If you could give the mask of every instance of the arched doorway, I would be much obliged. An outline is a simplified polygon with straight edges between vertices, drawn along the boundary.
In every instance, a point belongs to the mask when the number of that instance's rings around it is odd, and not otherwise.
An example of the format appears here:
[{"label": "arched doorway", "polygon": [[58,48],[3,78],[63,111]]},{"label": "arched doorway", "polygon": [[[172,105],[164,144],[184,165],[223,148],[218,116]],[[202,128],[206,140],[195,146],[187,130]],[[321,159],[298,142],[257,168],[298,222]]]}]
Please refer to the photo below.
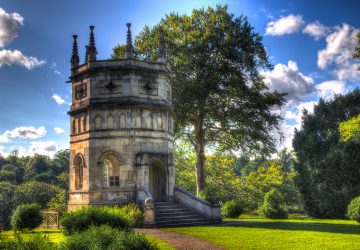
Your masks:
[{"label": "arched doorway", "polygon": [[162,201],[166,200],[166,176],[165,167],[163,163],[159,160],[155,160],[150,164],[149,171],[149,185],[150,193],[151,193],[154,200],[155,201]]}]

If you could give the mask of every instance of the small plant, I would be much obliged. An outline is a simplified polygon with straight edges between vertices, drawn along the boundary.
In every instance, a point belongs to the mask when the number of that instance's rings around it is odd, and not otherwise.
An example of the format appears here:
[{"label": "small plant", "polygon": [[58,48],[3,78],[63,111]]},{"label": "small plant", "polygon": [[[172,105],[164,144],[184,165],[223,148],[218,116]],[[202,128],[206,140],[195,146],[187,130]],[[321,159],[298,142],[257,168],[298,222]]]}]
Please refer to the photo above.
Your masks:
[{"label": "small plant", "polygon": [[150,242],[141,234],[136,232],[119,230],[106,225],[101,225],[103,226],[97,227],[93,226],[83,232],[74,234],[68,238],[67,242],[62,244],[59,249],[66,250],[74,250],[107,249],[117,249],[136,250],[140,249],[145,250],[153,250],[158,249],[154,244]]},{"label": "small plant", "polygon": [[130,203],[126,205],[125,205],[120,208],[120,212],[123,214],[128,217],[132,224],[132,227],[143,227],[144,217],[145,219],[144,214],[140,207],[136,204],[134,203]]},{"label": "small plant", "polygon": [[232,201],[225,202],[221,209],[222,215],[224,217],[232,218],[236,218],[240,216],[242,214],[243,210],[243,208],[240,202],[235,200],[230,200]]},{"label": "small plant", "polygon": [[260,211],[261,214],[268,218],[275,219],[283,219],[287,218],[287,213],[285,209],[283,208],[284,204],[284,201],[282,196],[280,192],[276,189],[271,189],[265,196],[263,205],[261,206]]},{"label": "small plant", "polygon": [[36,203],[31,204],[19,205],[14,211],[11,218],[11,224],[13,229],[16,230],[29,229],[33,229],[37,227],[41,224],[43,220],[40,209],[40,205]]},{"label": "small plant", "polygon": [[352,220],[354,220],[360,223],[360,196],[355,198],[349,203],[347,210],[347,217]]},{"label": "small plant", "polygon": [[123,214],[121,210],[117,207],[83,207],[71,212],[65,212],[63,217],[60,221],[60,224],[65,235],[71,235],[75,233],[81,232],[93,226],[107,225],[111,227],[125,230],[129,230],[133,226],[132,222],[129,217]]}]

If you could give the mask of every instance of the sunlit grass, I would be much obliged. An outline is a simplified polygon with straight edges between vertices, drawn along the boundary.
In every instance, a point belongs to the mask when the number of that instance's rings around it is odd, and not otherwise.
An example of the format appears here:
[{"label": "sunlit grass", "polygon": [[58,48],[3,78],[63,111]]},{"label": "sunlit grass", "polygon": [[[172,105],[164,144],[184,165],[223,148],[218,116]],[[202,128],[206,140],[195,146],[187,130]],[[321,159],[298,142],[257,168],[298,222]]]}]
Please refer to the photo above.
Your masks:
[{"label": "sunlit grass", "polygon": [[360,224],[352,221],[344,220],[314,219],[303,216],[291,216],[286,220],[274,220],[246,215],[242,215],[239,219],[226,219],[225,224],[217,226],[190,227],[184,228],[170,228],[161,230],[186,234],[212,242],[227,249],[360,249]]}]

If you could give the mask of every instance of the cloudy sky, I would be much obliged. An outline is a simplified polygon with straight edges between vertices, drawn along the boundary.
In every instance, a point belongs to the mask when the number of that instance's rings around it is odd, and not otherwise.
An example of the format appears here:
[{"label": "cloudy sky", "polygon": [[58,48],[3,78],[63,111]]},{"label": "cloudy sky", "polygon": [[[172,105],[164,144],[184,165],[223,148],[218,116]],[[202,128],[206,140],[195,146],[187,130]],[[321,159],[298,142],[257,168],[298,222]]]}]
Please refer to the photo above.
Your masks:
[{"label": "cloudy sky", "polygon": [[69,75],[72,34],[78,34],[81,58],[84,59],[84,47],[88,40],[88,25],[95,25],[96,44],[99,58],[105,59],[110,57],[112,49],[116,44],[125,42],[126,30],[125,22],[133,22],[133,33],[138,33],[146,24],[151,26],[155,24],[167,13],[190,14],[192,9],[219,3],[228,4],[229,10],[237,16],[243,14],[247,16],[254,29],[262,35],[274,69],[263,73],[269,88],[288,93],[288,104],[281,110],[284,120],[281,127],[284,134],[281,147],[291,147],[291,141],[295,127],[299,127],[301,122],[301,110],[305,108],[311,111],[314,104],[321,98],[330,98],[335,93],[345,93],[358,86],[360,76],[356,70],[360,63],[352,60],[353,51],[356,44],[355,36],[360,28],[360,20],[357,11],[360,7],[360,1],[353,0],[341,1],[296,1],[237,0],[231,1],[128,1],[103,1],[97,0],[83,1],[58,0],[54,1],[40,0],[25,1],[21,0],[1,0],[0,5],[0,153],[5,155],[16,149],[23,155],[38,153],[53,155],[57,150],[68,148],[69,134],[69,118],[66,113],[71,99],[70,85],[66,81]]}]

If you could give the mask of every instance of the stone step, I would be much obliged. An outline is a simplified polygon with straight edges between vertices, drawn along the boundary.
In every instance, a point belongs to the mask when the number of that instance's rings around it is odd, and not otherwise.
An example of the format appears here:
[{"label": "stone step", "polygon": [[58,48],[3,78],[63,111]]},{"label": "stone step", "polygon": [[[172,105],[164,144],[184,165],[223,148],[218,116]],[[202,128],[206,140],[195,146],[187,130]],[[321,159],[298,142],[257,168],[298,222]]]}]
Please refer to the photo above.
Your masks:
[{"label": "stone step", "polygon": [[167,205],[165,206],[155,206],[155,209],[161,211],[159,210],[168,209],[174,209],[176,208],[183,209],[183,207],[179,205]]},{"label": "stone step", "polygon": [[181,212],[188,211],[188,210],[181,208],[166,208],[159,210],[158,211],[155,207],[155,213],[172,213]]},{"label": "stone step", "polygon": [[157,223],[157,227],[163,227],[161,228],[170,227],[180,227],[197,226],[203,226],[213,224],[210,222],[179,222],[173,223],[175,222],[170,223],[160,222],[162,223]]},{"label": "stone step", "polygon": [[161,216],[157,216],[154,218],[158,221],[163,220],[172,220],[177,219],[175,220],[192,219],[199,219],[199,216],[195,214],[188,214],[184,215],[171,215]]},{"label": "stone step", "polygon": [[157,216],[179,216],[194,215],[194,213],[189,211],[181,211],[177,212],[160,212],[162,213],[158,212],[154,214]]}]

